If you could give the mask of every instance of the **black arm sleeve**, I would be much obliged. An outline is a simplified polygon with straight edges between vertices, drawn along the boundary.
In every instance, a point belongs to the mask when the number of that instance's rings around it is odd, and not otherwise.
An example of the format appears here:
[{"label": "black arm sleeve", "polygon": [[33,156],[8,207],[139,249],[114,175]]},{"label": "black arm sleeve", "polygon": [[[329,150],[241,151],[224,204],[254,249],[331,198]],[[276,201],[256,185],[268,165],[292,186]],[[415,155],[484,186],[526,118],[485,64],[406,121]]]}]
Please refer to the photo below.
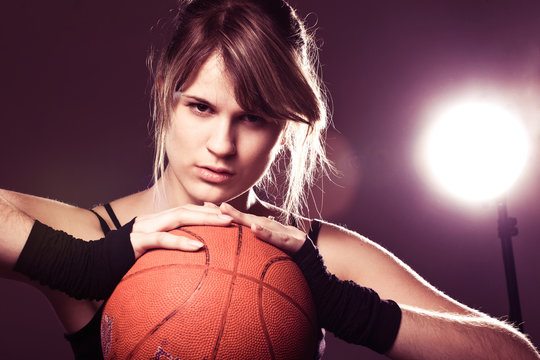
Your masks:
[{"label": "black arm sleeve", "polygon": [[28,276],[31,280],[35,280],[54,289],[60,290],[77,299],[92,299],[99,300],[107,298],[124,275],[135,262],[134,252],[130,240],[130,236],[135,218],[121,228],[110,232],[104,238],[93,241],[85,241],[74,237],[62,231],[53,229],[36,220],[25,245],[15,265],[14,270]]},{"label": "black arm sleeve", "polygon": [[391,348],[397,335],[401,321],[401,309],[393,300],[381,300],[378,294],[373,290],[359,285],[351,281],[343,281],[327,271],[322,259],[317,249],[308,237],[300,250],[294,254],[293,258],[305,276],[312,293],[317,310],[318,319],[322,327],[332,332],[338,337],[348,342],[366,346],[382,354],[386,353]]}]

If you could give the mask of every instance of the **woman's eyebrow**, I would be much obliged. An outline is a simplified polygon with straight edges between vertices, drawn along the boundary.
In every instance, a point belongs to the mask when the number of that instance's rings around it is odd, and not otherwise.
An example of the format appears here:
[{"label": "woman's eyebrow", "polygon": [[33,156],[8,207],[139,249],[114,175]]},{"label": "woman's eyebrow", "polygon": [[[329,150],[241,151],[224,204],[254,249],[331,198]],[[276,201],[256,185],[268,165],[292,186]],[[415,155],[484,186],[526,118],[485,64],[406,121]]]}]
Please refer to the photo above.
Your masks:
[{"label": "woman's eyebrow", "polygon": [[190,99],[201,103],[205,105],[212,106],[213,106],[210,102],[202,98],[195,96],[183,93],[182,93],[181,97],[185,97]]}]

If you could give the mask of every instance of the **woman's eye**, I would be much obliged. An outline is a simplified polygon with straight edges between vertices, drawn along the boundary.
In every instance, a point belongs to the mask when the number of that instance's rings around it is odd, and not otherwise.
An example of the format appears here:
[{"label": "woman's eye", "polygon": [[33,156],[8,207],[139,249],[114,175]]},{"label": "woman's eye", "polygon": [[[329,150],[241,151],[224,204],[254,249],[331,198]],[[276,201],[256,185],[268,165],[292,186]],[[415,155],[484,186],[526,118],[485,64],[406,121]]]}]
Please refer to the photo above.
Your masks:
[{"label": "woman's eye", "polygon": [[187,105],[195,112],[198,113],[207,113],[211,110],[209,106],[205,104],[201,103],[191,103]]},{"label": "woman's eye", "polygon": [[266,123],[266,120],[260,116],[247,114],[247,115],[244,116],[244,120],[248,123],[256,125],[262,125]]}]

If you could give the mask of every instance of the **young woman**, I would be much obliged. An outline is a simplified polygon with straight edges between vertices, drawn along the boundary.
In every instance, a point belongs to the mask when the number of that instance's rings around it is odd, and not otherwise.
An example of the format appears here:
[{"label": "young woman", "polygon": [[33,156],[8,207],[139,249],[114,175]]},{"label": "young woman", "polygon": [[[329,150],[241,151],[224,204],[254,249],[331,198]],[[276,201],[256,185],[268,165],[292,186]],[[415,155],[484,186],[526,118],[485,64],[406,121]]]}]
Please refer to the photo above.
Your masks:
[{"label": "young woman", "polygon": [[[376,299],[391,299],[399,305],[399,318],[395,320],[396,308],[390,301],[393,329],[389,329],[390,340],[382,346],[368,344],[392,358],[436,359],[440,358],[537,359],[538,355],[532,345],[513,328],[469,308],[440,293],[384,249],[357,234],[330,223],[314,221],[300,216],[303,187],[311,184],[317,170],[324,172],[329,168],[324,152],[323,135],[328,124],[326,102],[317,73],[316,52],[312,39],[291,7],[279,0],[196,0],[182,2],[178,10],[175,33],[167,48],[157,58],[154,76],[154,136],[156,149],[153,186],[89,211],[45,199],[7,191],[1,191],[0,207],[2,264],[10,269],[24,256],[20,256],[35,220],[83,239],[98,239],[110,229],[127,227],[135,259],[150,248],[163,247],[195,252],[202,245],[167,234],[168,230],[191,224],[229,225],[232,221],[249,226],[261,240],[268,241],[293,255],[316,251],[309,248],[311,240],[315,243],[329,271],[357,290],[360,286],[373,289]],[[52,303],[67,332],[77,358],[101,356],[99,345],[99,317],[102,301],[78,300],[47,287],[40,287]],[[272,178],[272,166],[283,158],[287,165],[287,181],[282,202],[278,204],[265,203],[256,195]],[[316,283],[312,289],[319,311],[329,313],[332,309],[323,309],[328,294],[318,293]],[[363,317],[354,308],[344,307],[339,316],[349,321]],[[338,336],[359,330],[332,325]]]}]

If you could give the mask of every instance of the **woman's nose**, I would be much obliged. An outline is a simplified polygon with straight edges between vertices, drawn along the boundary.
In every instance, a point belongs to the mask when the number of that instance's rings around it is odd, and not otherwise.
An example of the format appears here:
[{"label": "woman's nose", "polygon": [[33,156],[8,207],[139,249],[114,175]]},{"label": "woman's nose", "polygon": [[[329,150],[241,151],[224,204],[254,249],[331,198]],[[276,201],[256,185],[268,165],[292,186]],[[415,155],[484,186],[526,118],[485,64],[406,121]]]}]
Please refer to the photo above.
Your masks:
[{"label": "woman's nose", "polygon": [[233,133],[233,125],[231,120],[225,119],[219,119],[215,123],[210,130],[210,134],[206,146],[209,151],[219,157],[224,157],[234,155],[236,152],[236,144],[235,137]]}]

